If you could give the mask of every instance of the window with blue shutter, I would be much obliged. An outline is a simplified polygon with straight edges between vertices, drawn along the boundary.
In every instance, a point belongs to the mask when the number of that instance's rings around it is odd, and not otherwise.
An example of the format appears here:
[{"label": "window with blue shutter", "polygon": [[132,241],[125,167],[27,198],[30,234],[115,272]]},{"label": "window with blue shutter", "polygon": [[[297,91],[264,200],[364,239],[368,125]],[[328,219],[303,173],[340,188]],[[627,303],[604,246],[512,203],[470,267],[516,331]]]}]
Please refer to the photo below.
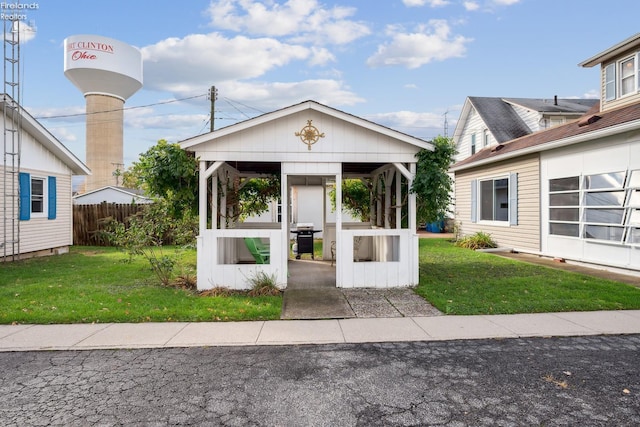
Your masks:
[{"label": "window with blue shutter", "polygon": [[56,184],[56,177],[52,176],[48,176],[48,219],[51,220],[56,219],[57,208],[56,197],[57,199]]}]

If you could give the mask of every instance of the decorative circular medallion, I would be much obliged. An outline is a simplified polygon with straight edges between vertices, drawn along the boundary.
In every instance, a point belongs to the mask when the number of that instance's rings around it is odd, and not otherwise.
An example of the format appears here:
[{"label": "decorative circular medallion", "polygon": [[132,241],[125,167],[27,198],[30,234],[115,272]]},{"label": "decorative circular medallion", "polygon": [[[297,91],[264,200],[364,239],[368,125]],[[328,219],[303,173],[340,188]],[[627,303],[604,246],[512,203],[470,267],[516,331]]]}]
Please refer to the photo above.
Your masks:
[{"label": "decorative circular medallion", "polygon": [[307,125],[302,128],[300,132],[295,132],[295,136],[300,137],[301,141],[308,146],[308,150],[311,150],[311,145],[315,144],[320,138],[324,138],[325,134],[320,132],[316,127],[312,125],[312,120],[307,120]]}]

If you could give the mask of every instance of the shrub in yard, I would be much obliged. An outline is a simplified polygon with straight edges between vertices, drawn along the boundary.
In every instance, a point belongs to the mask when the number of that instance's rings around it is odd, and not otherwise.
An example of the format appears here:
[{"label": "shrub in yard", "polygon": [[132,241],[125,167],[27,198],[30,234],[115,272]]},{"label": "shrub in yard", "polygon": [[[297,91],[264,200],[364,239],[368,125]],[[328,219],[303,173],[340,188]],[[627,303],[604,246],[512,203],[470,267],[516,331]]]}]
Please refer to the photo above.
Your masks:
[{"label": "shrub in yard", "polygon": [[194,245],[197,227],[192,224],[198,224],[195,218],[188,214],[178,220],[169,215],[171,206],[163,200],[159,200],[152,204],[145,206],[144,210],[131,217],[127,218],[126,223],[111,219],[105,219],[102,234],[111,243],[127,252],[130,258],[139,255],[143,256],[149,263],[153,272],[164,286],[172,285],[172,278],[179,256],[178,252],[168,255],[162,248],[166,240],[181,246]]},{"label": "shrub in yard", "polygon": [[478,232],[470,236],[463,237],[455,242],[455,246],[471,249],[473,250],[491,248],[496,248],[497,246],[496,242],[492,239],[490,234],[482,232]]},{"label": "shrub in yard", "polygon": [[281,291],[277,285],[277,276],[275,273],[270,275],[262,271],[256,271],[252,276],[248,278],[248,279],[252,286],[248,293],[249,296],[275,296],[280,295]]}]

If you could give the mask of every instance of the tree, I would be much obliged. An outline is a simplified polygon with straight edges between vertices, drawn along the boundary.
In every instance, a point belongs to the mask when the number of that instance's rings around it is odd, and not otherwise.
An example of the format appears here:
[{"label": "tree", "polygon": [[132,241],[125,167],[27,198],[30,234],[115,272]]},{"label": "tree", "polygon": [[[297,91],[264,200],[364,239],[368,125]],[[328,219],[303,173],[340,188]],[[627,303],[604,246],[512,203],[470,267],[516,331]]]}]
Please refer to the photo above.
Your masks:
[{"label": "tree", "polygon": [[198,162],[192,155],[184,150],[176,143],[169,143],[162,138],[156,145],[140,155],[139,160],[132,165],[123,176],[123,183],[127,186],[142,189],[150,196],[163,198],[169,205],[169,214],[175,218],[182,218],[186,213],[196,214],[198,210]]},{"label": "tree", "polygon": [[[370,206],[371,194],[370,189],[361,179],[346,179],[342,181],[342,205],[343,211],[349,213],[352,217],[357,218],[364,222],[369,221],[370,217]],[[336,207],[336,189],[334,186],[330,191],[330,197],[333,211],[335,211]]]},{"label": "tree", "polygon": [[449,206],[451,202],[451,194],[453,181],[448,172],[456,152],[455,145],[452,139],[441,136],[438,136],[431,141],[434,146],[434,151],[422,150],[416,154],[418,160],[416,176],[412,186],[411,191],[417,195],[417,222],[429,223],[442,220],[449,214]]}]

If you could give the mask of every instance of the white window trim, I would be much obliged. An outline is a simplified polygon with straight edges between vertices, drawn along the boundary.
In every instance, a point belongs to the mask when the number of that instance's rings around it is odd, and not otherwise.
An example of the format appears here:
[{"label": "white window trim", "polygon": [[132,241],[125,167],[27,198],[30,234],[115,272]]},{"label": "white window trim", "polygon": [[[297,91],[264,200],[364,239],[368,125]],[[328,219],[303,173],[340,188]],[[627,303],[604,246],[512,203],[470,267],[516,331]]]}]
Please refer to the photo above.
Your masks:
[{"label": "white window trim", "polygon": [[33,193],[31,193],[30,207],[30,211],[31,219],[40,218],[48,219],[48,177],[46,176],[33,175],[33,173],[30,177],[30,184],[35,180],[41,180],[43,183],[43,208],[42,212],[35,212],[32,210],[31,203],[33,199]]},{"label": "white window trim", "polygon": [[510,214],[511,216],[510,209],[508,209],[508,215],[506,220],[485,220],[481,219],[482,194],[481,193],[481,183],[484,181],[494,181],[502,179],[506,179],[509,186],[509,182],[510,174],[501,174],[494,176],[488,176],[480,178],[477,178],[476,187],[477,195],[476,216],[478,224],[485,225],[500,227],[511,227]]},{"label": "white window trim", "polygon": [[[632,96],[638,93],[638,70],[639,66],[638,61],[638,53],[635,53],[617,61],[615,70],[616,74],[616,99],[623,99],[627,97]],[[622,79],[621,66],[623,62],[630,60],[630,59],[634,59],[634,73],[632,81],[633,81],[634,85],[633,89],[629,92],[625,94],[622,94]]]}]

